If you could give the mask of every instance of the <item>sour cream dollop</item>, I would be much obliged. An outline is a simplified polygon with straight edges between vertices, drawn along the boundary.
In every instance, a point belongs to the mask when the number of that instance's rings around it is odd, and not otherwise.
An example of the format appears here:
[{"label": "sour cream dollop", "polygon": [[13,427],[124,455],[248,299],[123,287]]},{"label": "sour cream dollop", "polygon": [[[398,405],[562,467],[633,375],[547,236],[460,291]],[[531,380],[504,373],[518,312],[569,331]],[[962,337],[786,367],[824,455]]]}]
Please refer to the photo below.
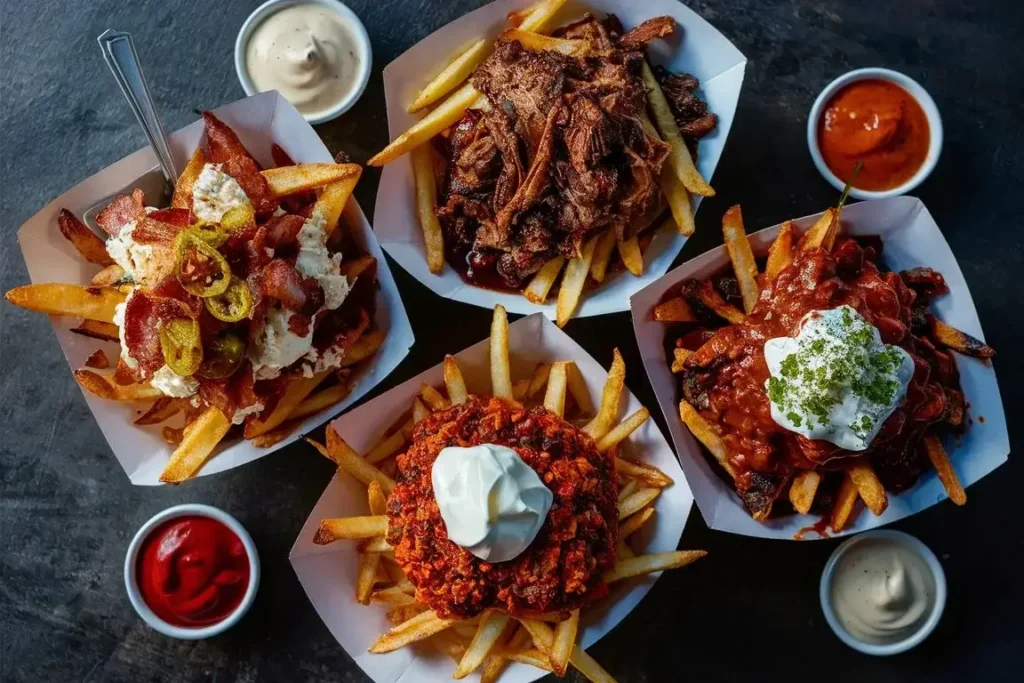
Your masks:
[{"label": "sour cream dollop", "polygon": [[804,316],[798,336],[769,339],[763,347],[770,376],[764,385],[770,401],[772,419],[783,428],[814,440],[824,440],[850,451],[864,451],[877,435],[882,425],[903,399],[914,372],[914,363],[909,354],[898,346],[883,344],[877,329],[866,321],[854,308],[845,305],[834,309],[814,311]]},{"label": "sour cream dollop", "polygon": [[534,470],[527,465],[514,450],[501,445],[485,444],[471,447],[447,447],[441,450],[432,467],[432,486],[449,539],[481,559],[492,563],[509,561],[520,555],[533,541],[544,522],[553,500],[553,495]]}]

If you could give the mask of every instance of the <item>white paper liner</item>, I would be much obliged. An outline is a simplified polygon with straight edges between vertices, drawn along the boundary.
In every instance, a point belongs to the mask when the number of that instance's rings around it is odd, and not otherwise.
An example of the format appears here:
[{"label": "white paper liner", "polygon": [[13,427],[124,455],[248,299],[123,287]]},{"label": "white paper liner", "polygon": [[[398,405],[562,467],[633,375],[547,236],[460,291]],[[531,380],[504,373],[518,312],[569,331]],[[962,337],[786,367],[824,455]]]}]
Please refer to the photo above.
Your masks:
[{"label": "white paper liner", "polygon": [[[311,542],[322,518],[368,514],[365,486],[344,474],[334,477],[312,511],[290,552],[290,560],[307,595],[332,634],[368,676],[378,683],[450,680],[455,665],[449,657],[406,648],[384,655],[368,654],[367,649],[389,626],[384,605],[361,606],[355,599],[358,565],[356,543],[340,541],[324,547]],[[657,514],[643,531],[644,553],[676,550],[694,500],[675,456],[653,420],[649,420],[626,441],[627,454],[663,469],[676,483],[665,489],[654,504]],[[537,361],[574,360],[597,404],[608,371],[556,326],[537,313],[510,325],[509,341],[513,379],[529,377]],[[443,366],[439,364],[334,421],[332,425],[356,451],[365,452],[408,407],[423,383],[443,387]],[[582,644],[588,648],[626,617],[650,589],[659,573],[618,584],[607,599],[583,611]],[[455,355],[470,392],[490,392],[487,339]],[[546,672],[521,664],[513,664],[501,676],[502,683],[524,683],[542,677]],[[619,415],[624,418],[642,406],[628,390]],[[639,367],[627,368],[627,380],[641,371]],[[466,680],[479,680],[478,672]]]},{"label": "white paper liner", "polygon": [[[663,344],[666,325],[651,320],[650,311],[670,288],[689,278],[704,278],[730,266],[724,245],[687,262],[633,296],[630,301],[635,334],[647,373],[667,422],[675,447],[703,517],[710,528],[764,538],[792,539],[797,532],[818,522],[819,516],[794,514],[762,523],[753,520],[732,487],[718,475],[692,435],[679,419],[677,382],[666,359]],[[951,293],[935,298],[931,308],[940,319],[980,339],[984,338],[971,295],[959,266],[934,219],[921,201],[910,196],[848,204],[841,213],[844,232],[855,235],[879,235],[883,240],[882,263],[896,271],[921,266],[932,267],[943,274]],[[973,424],[959,440],[946,440],[946,447],[962,485],[969,486],[1006,461],[1010,449],[1007,428],[993,364],[954,353]],[[888,496],[889,506],[880,517],[862,509],[853,523],[835,536],[853,534],[907,517],[948,498],[934,470],[927,470],[911,490]],[[749,235],[756,255],[765,255],[782,224]],[[821,213],[793,221],[801,231],[806,231]],[[814,532],[804,535],[808,539],[820,538]]]},{"label": "white paper liner", "polygon": [[[675,0],[649,0],[640,3],[627,0],[589,0],[585,3],[568,3],[556,18],[556,26],[589,10],[599,13],[615,13],[628,29],[652,17],[667,15],[674,17],[681,28],[669,42],[655,40],[650,51],[653,61],[675,72],[690,72],[700,80],[702,93],[711,110],[720,118],[717,129],[699,142],[698,169],[709,182],[721,156],[733,120],[747,61],[737,48],[703,18]],[[439,276],[428,271],[422,234],[417,215],[410,159],[407,154],[384,167],[375,208],[375,230],[382,247],[416,279],[440,296],[489,309],[499,303],[512,313],[528,314],[540,311],[554,319],[554,301],[543,305],[533,304],[519,294],[503,293],[470,286],[448,264]],[[508,12],[534,4],[535,0],[499,0],[455,20],[419,42],[387,66],[383,72],[390,135],[393,140],[422,116],[405,111],[415,95],[457,51],[483,36],[496,36],[504,27]],[[638,278],[624,272],[611,276],[600,288],[585,292],[575,316],[583,317],[628,310],[628,297],[664,274],[687,240],[669,228],[659,230],[644,254],[644,272]]]},{"label": "white paper liner", "polygon": [[[230,469],[279,450],[362,397],[398,365],[412,345],[415,337],[380,245],[355,199],[348,201],[342,221],[352,228],[355,240],[364,251],[376,258],[379,289],[375,321],[378,328],[388,331],[386,340],[368,368],[360,375],[347,399],[307,418],[293,434],[270,448],[257,448],[241,438],[224,442],[198,473],[198,477]],[[63,207],[78,216],[158,165],[154,153],[148,147],[131,154],[75,186],[43,208],[19,229],[18,238],[32,282],[87,283],[100,267],[84,262],[57,229],[56,216]],[[280,144],[297,163],[332,162],[332,156],[313,129],[284,98],[272,91],[219,107],[214,113],[236,132],[244,145],[263,165],[272,166],[270,151],[272,143]],[[143,428],[132,423],[145,404],[121,404],[101,399],[83,390],[86,401],[111,449],[134,484],[155,486],[173,448],[161,438],[162,424]],[[82,368],[89,355],[101,347],[112,362],[119,356],[119,344],[99,341],[69,331],[81,322],[78,318],[51,316],[52,324],[70,369]],[[170,135],[171,150],[177,167],[182,169],[206,132],[200,120]]]}]

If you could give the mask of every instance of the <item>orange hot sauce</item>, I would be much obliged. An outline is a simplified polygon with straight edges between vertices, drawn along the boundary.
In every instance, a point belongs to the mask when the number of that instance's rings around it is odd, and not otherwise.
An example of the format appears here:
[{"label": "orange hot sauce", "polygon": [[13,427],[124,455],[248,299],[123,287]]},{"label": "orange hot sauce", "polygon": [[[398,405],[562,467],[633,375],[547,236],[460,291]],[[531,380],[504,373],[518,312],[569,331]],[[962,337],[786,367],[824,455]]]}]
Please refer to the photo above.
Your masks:
[{"label": "orange hot sauce", "polygon": [[840,90],[830,99],[818,124],[818,141],[820,150],[827,167],[844,182],[848,180],[856,163],[863,160],[863,167],[856,179],[856,188],[872,191],[882,191],[898,187],[913,177],[926,160],[930,139],[930,131],[927,117],[916,99],[900,86],[884,80],[871,79],[851,83]]}]

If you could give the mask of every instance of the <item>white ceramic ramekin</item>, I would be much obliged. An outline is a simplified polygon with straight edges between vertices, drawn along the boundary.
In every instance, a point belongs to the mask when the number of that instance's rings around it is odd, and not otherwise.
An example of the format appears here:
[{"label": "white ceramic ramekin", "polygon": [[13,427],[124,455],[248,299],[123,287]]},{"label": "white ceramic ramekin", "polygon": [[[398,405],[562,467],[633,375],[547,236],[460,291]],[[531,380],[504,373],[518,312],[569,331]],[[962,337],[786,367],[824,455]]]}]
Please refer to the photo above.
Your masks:
[{"label": "white ceramic ramekin", "polygon": [[[233,626],[244,616],[254,601],[260,580],[260,564],[255,544],[246,529],[231,515],[215,507],[198,504],[183,504],[166,509],[149,519],[137,532],[128,547],[124,567],[124,579],[130,602],[140,617],[155,630],[170,637],[187,640],[197,640],[219,635]],[[144,601],[138,585],[137,574],[138,555],[143,543],[154,530],[166,521],[186,516],[202,516],[218,521],[226,526],[241,540],[247,554],[250,568],[250,577],[247,589],[239,605],[221,621],[205,627],[189,628],[172,625],[157,616]]]},{"label": "white ceramic ramekin", "polygon": [[[819,596],[825,619],[837,637],[850,647],[863,653],[878,656],[888,656],[904,652],[916,646],[930,635],[941,619],[947,598],[947,587],[944,571],[937,557],[923,542],[908,534],[893,530],[873,530],[852,537],[837,547],[825,565],[819,585]],[[844,628],[834,610],[831,594],[831,585],[836,567],[846,553],[853,549],[857,544],[879,539],[900,544],[921,557],[928,567],[934,582],[935,594],[930,613],[921,623],[918,629],[902,640],[884,644],[870,643],[857,639]]]},{"label": "white ceramic ramekin", "polygon": [[818,125],[828,103],[839,90],[854,82],[865,80],[884,80],[898,85],[915,98],[922,108],[929,124],[929,146],[926,158],[920,169],[904,184],[888,190],[874,191],[851,188],[850,196],[862,200],[887,198],[908,193],[925,180],[937,164],[943,144],[943,127],[939,112],[933,99],[921,85],[911,78],[894,70],[873,67],[853,70],[833,80],[819,95],[811,108],[807,126],[807,142],[813,162],[820,173],[833,187],[842,192],[846,184],[830,170],[823,159],[818,143]]},{"label": "white ceramic ramekin", "polygon": [[328,8],[350,25],[360,58],[360,70],[357,76],[356,87],[352,89],[348,95],[333,107],[315,115],[302,115],[311,124],[321,124],[336,118],[353,106],[364,92],[370,77],[372,68],[372,52],[370,40],[364,25],[355,13],[348,7],[337,0],[269,0],[257,8],[244,22],[235,41],[234,54],[234,64],[237,76],[246,94],[250,96],[259,93],[249,76],[246,66],[246,50],[250,37],[255,29],[265,18],[288,7],[305,4],[314,4]]}]

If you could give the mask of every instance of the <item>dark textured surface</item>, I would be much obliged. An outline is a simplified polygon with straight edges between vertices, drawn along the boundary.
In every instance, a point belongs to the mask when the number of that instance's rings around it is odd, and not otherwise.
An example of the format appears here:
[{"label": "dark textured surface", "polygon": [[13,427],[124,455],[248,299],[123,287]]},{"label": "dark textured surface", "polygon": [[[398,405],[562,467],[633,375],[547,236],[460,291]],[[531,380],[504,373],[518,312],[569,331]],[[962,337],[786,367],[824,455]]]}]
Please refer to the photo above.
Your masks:
[{"label": "dark textured surface", "polygon": [[[249,466],[172,489],[133,488],[113,458],[70,375],[46,319],[2,304],[0,318],[0,681],[368,681],[332,638],[306,600],[285,555],[332,472],[326,461],[299,444]],[[940,165],[919,192],[945,233],[972,289],[989,342],[1001,352],[996,361],[1013,444],[1020,446],[1023,317],[1019,313],[1024,255],[1020,218],[1024,100],[1018,69],[1024,60],[1023,3],[961,0],[770,2],[759,0],[705,0],[689,3],[737,44],[750,60],[735,124],[714,182],[719,196],[703,205],[683,260],[719,243],[718,218],[731,203],[742,202],[748,227],[818,211],[836,198],[811,165],[804,141],[805,115],[818,91],[835,76],[853,67],[883,65],[909,73],[932,93],[943,115],[947,139]],[[1024,592],[1020,589],[1021,529],[1015,482],[1022,472],[1018,458],[970,489],[966,509],[944,503],[895,526],[920,536],[943,559],[951,591],[946,614],[936,633],[913,653],[874,660],[845,648],[824,625],[817,599],[818,573],[837,542],[793,543],[755,540],[709,531],[695,508],[682,545],[710,549],[710,558],[661,580],[634,613],[591,651],[620,682],[732,680],[1015,681],[1022,663]],[[230,59],[236,30],[257,2],[0,1],[0,226],[0,285],[4,290],[28,280],[14,237],[17,227],[57,194],[145,143],[103,63],[93,38],[109,26],[133,31],[167,129],[194,121],[193,109],[213,107],[242,96]],[[178,502],[210,502],[236,515],[249,528],[263,557],[263,582],[253,611],[224,637],[194,644],[156,635],[135,616],[124,594],[120,568],[130,535],[153,513]],[[387,140],[379,70],[410,45],[481,1],[359,0],[350,3],[367,25],[375,52],[375,74],[365,95],[351,113],[319,130],[329,146],[363,162]],[[419,342],[382,390],[487,335],[489,312],[438,299],[394,266]],[[572,322],[567,330],[600,360],[619,345],[632,369],[628,384],[649,405],[653,403],[625,314]],[[356,191],[364,210],[372,210],[379,173],[368,171]]]}]

